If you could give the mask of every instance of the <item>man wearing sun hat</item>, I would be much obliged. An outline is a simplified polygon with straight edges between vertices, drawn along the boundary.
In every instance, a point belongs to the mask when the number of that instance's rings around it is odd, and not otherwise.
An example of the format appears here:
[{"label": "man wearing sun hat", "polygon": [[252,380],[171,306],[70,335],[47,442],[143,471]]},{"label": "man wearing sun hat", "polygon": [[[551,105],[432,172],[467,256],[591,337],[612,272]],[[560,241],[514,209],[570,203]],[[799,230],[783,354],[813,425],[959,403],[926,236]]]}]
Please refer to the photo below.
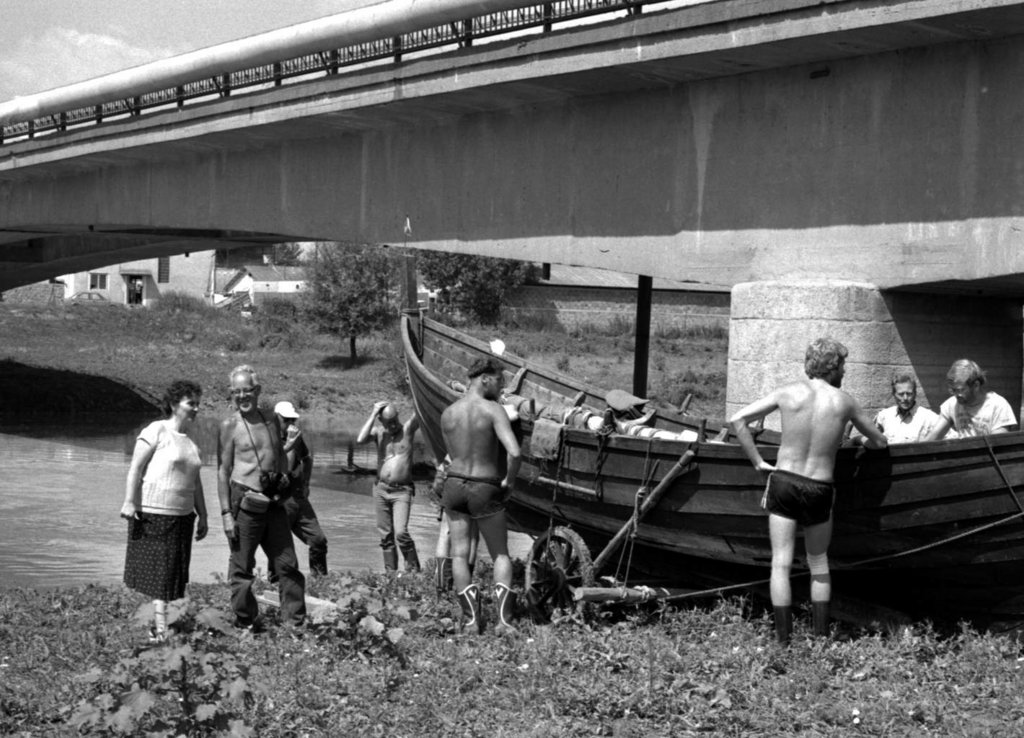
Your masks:
[{"label": "man wearing sun hat", "polygon": [[[278,418],[282,434],[283,447],[286,455],[288,473],[297,481],[292,485],[293,493],[284,503],[292,533],[309,547],[309,572],[315,575],[327,575],[327,540],[309,500],[309,483],[313,461],[312,456],[297,424],[300,415],[290,401],[282,401],[275,404],[274,411]],[[272,572],[269,579],[273,582],[276,577]]]}]

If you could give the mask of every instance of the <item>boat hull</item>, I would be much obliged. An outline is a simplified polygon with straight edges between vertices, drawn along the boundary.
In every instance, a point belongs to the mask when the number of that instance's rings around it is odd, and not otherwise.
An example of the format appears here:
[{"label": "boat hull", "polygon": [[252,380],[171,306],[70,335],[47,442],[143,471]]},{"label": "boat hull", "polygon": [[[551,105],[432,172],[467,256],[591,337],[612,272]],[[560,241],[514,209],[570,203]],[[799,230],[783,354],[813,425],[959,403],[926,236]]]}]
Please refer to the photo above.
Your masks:
[{"label": "boat hull", "polygon": [[[981,438],[898,445],[881,452],[845,447],[837,454],[834,529],[829,555],[836,591],[934,620],[973,620],[1014,619],[1024,613],[1024,510],[1016,490],[1024,487],[1024,434],[1018,432]],[[550,421],[522,417],[515,425],[525,454],[509,509],[510,523],[526,533],[539,534],[554,524],[569,525],[583,536],[595,556],[632,516],[641,490],[651,490],[688,449],[696,460],[672,481],[662,499],[637,527],[628,548],[610,557],[605,573],[613,573],[627,558],[633,573],[698,587],[747,584],[760,589],[769,575],[771,555],[766,516],[760,505],[767,477],[754,469],[736,443],[644,439],[569,427],[553,428]],[[485,346],[425,319],[417,323],[406,318],[402,324],[412,395],[425,435],[438,459],[445,453],[439,423],[441,411],[460,395],[451,382],[465,378],[465,367],[489,350]],[[529,376],[534,384],[522,393],[542,388],[545,403],[573,401],[600,413],[602,393],[507,355],[502,359],[511,378]],[[665,428],[694,428],[684,416],[654,419]],[[808,575],[799,556],[794,568],[797,591]],[[546,453],[534,453],[534,436],[544,435]],[[768,462],[775,458],[775,446],[763,445],[760,450]],[[552,453],[551,435],[558,437]]]}]

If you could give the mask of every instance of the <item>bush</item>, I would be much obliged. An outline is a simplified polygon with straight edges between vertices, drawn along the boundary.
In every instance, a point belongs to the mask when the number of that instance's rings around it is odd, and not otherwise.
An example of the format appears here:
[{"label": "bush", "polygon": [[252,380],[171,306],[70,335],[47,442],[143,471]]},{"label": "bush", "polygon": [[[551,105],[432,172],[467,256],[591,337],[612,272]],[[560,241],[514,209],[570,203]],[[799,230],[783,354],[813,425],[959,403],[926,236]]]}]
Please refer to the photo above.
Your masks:
[{"label": "bush", "polygon": [[188,314],[204,316],[216,312],[215,308],[208,304],[201,298],[178,291],[170,291],[161,295],[160,299],[150,309],[157,313]]}]

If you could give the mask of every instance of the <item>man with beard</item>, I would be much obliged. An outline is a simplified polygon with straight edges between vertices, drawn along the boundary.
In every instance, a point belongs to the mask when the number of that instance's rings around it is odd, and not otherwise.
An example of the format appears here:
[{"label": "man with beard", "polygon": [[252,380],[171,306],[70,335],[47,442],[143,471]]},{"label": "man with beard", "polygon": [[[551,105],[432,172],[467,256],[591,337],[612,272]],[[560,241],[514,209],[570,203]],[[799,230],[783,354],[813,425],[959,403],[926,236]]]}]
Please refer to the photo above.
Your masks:
[{"label": "man with beard", "polygon": [[257,404],[261,389],[254,368],[243,364],[230,372],[231,394],[237,411],[221,423],[218,442],[218,493],[224,530],[230,546],[229,573],[232,606],[236,627],[254,629],[259,607],[252,592],[256,548],[261,547],[267,556],[270,568],[278,575],[282,622],[288,625],[301,626],[305,618],[305,579],[299,569],[286,510],[281,503],[287,496],[289,483],[280,429],[273,413],[264,414]]},{"label": "man with beard", "polygon": [[1009,432],[1017,427],[1016,418],[1008,402],[995,392],[986,388],[986,374],[977,363],[968,359],[959,359],[953,363],[947,374],[947,388],[951,396],[940,407],[940,416],[927,440],[941,440],[950,429],[954,436],[960,438],[975,437]]},{"label": "man with beard", "polygon": [[[772,560],[770,592],[775,615],[776,636],[780,644],[788,644],[792,625],[790,572],[794,555],[797,525],[804,527],[806,557],[811,576],[811,594],[814,635],[827,635],[831,582],[827,554],[832,532],[832,510],[834,499],[833,473],[836,454],[849,421],[865,436],[864,447],[883,450],[887,444],[886,439],[855,400],[840,388],[845,369],[846,347],[830,338],[819,338],[808,346],[805,356],[805,369],[808,379],[787,384],[740,410],[730,420],[733,431],[754,467],[769,474],[762,505],[768,512]],[[782,435],[775,466],[764,461],[747,426],[776,410],[782,413]]]}]

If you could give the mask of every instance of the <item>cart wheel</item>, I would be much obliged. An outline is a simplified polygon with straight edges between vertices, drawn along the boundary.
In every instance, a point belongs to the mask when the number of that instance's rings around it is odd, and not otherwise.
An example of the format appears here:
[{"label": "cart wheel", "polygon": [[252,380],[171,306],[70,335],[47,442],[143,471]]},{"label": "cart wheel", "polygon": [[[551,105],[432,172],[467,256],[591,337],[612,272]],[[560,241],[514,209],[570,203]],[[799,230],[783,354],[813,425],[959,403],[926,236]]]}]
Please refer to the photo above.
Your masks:
[{"label": "cart wheel", "polygon": [[531,549],[525,572],[525,585],[527,602],[536,623],[549,623],[556,610],[571,612],[577,607],[570,587],[594,585],[594,573],[590,553],[582,538],[570,528],[559,526],[537,538]]}]

